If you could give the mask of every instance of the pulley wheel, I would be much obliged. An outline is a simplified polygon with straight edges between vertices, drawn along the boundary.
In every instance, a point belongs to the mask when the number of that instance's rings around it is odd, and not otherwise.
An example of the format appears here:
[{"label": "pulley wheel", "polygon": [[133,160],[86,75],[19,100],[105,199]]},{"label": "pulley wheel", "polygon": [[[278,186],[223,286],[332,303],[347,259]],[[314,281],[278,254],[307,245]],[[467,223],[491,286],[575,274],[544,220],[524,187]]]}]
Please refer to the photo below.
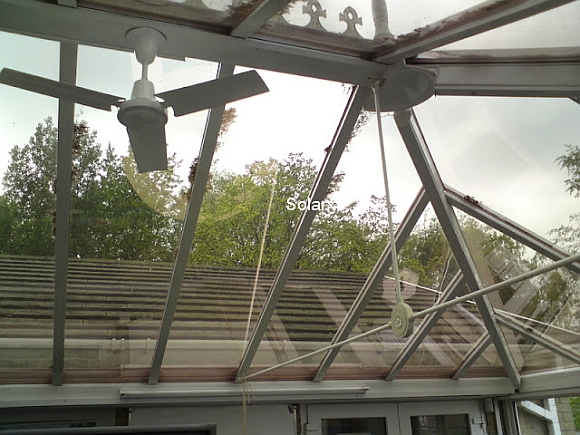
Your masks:
[{"label": "pulley wheel", "polygon": [[396,337],[400,338],[404,338],[408,337],[412,334],[413,330],[414,323],[411,318],[413,314],[411,307],[407,304],[403,302],[399,302],[394,306],[391,317],[391,326],[392,330]]}]

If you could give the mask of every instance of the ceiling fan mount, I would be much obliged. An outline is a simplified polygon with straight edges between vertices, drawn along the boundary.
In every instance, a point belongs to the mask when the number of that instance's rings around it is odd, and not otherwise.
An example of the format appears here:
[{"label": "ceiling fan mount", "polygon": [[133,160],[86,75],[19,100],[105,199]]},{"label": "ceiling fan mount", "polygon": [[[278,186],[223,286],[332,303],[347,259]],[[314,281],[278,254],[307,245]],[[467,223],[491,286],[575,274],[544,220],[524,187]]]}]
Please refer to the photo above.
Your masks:
[{"label": "ceiling fan mount", "polygon": [[[383,79],[378,90],[380,108],[381,112],[388,112],[405,110],[415,106],[429,99],[435,93],[436,72],[430,69],[414,66],[407,65],[403,62],[389,66],[387,73]],[[374,111],[376,110],[373,99],[363,106],[365,110]]]},{"label": "ceiling fan mount", "polygon": [[128,31],[126,35],[127,41],[133,46],[138,62],[143,65],[150,65],[155,59],[161,46],[165,44],[166,40],[165,36],[160,32],[151,28],[140,27],[138,28],[134,28]]}]

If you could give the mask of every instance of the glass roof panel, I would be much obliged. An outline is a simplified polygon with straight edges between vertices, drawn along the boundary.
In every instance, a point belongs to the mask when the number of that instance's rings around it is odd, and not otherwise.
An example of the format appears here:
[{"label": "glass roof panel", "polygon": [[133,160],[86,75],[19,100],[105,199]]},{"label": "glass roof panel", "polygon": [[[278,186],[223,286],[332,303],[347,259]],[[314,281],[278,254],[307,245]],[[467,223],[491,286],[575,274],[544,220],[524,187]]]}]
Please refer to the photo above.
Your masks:
[{"label": "glass roof panel", "polygon": [[[229,105],[229,129],[222,131],[212,167],[209,187],[204,197],[191,260],[201,271],[208,267],[220,268],[205,271],[200,286],[192,281],[190,298],[198,298],[198,292],[205,292],[207,297],[198,303],[202,313],[196,314],[189,305],[179,304],[162,371],[166,373],[179,365],[180,358],[169,355],[177,349],[204,347],[203,357],[191,357],[188,361],[199,369],[196,373],[231,381],[241,360],[245,342],[251,335],[275,274],[299,217],[342,112],[348,96],[344,88],[337,84],[264,72],[260,72],[270,89],[270,93]],[[327,324],[311,312],[324,312],[326,302],[308,285],[301,287],[308,280],[297,272],[299,277],[291,279],[271,320],[254,362],[257,367],[277,363],[282,356],[311,350],[311,342],[320,342]],[[312,256],[305,254],[298,260],[298,266],[306,269],[316,267]],[[254,278],[259,263],[261,271],[254,293]],[[261,257],[262,236],[267,223],[268,227]],[[322,107],[330,100],[335,102],[331,109]],[[229,276],[225,283],[220,274]],[[316,244],[312,237],[308,243]]]},{"label": "glass roof panel", "polygon": [[577,199],[566,191],[566,172],[560,169],[555,159],[566,153],[565,144],[574,144],[580,135],[580,125],[573,121],[578,105],[570,99],[561,99],[473,97],[436,97],[427,101],[415,109],[424,134],[444,183],[488,207],[544,237],[552,230],[568,223],[568,217],[578,211]]},{"label": "glass roof panel", "polygon": [[231,27],[233,18],[245,13],[245,6],[239,6],[240,1],[234,0],[160,0],[150,1],[130,0],[119,3],[113,0],[81,0],[77,2],[79,7],[85,7],[127,15],[166,20],[171,22],[192,24],[200,27],[219,31]]},{"label": "glass roof panel", "polygon": [[445,50],[466,49],[493,49],[497,48],[514,49],[564,47],[578,47],[580,43],[580,37],[577,30],[580,24],[580,2],[572,2],[571,3],[493,30],[441,47]]},{"label": "glass roof panel", "polygon": [[[0,104],[0,180],[0,307],[0,382],[41,383],[50,382],[52,361],[53,336],[54,263],[41,257],[54,252],[53,225],[53,213],[55,209],[54,178],[56,172],[55,137],[51,133],[57,118],[57,104],[54,99],[6,86],[0,86],[0,101],[12,104]],[[58,43],[38,40],[22,36],[0,32],[0,53],[3,67],[22,70],[54,79],[58,76]],[[34,159],[26,159],[32,149],[37,151]],[[10,167],[11,155],[18,163]],[[39,171],[37,165],[42,165],[44,169]]]},{"label": "glass roof panel", "polygon": [[[260,72],[272,92],[228,106],[229,129],[222,132],[191,258],[195,266],[187,271],[162,370],[161,380],[232,380],[283,254],[280,244],[268,247],[268,242],[288,242],[299,213],[288,213],[288,198],[305,199],[312,182],[298,182],[290,189],[276,187],[272,219],[281,221],[283,230],[269,229],[262,270],[253,295],[261,232],[266,220],[263,206],[281,173],[291,178],[292,167],[312,161],[313,178],[325,155],[348,95],[340,84]],[[112,114],[78,106],[73,158],[73,191],[65,366],[65,381],[100,381],[101,370],[110,370],[115,381],[146,381],[170,279],[190,181],[193,176],[207,112],[174,118],[171,113],[166,135],[174,173],[136,176],[125,130]],[[432,98],[415,109],[445,182],[544,236],[570,241],[567,234],[548,232],[568,224],[567,216],[577,212],[577,201],[565,191],[565,173],[555,161],[580,134],[575,118],[577,105],[567,99]],[[3,382],[49,382],[52,362],[53,224],[55,180],[44,178],[20,199],[44,192],[43,214],[28,231],[11,232],[0,244],[1,344],[0,372]],[[252,365],[252,372],[328,345],[366,279],[365,273],[373,259],[347,273],[337,272],[324,256],[313,257],[322,271],[308,271],[308,250],[315,252],[317,240],[348,253],[345,242],[315,228],[283,293]],[[371,54],[376,33],[370,3],[297,1],[260,31],[258,36],[364,56]],[[534,325],[542,333],[578,350],[580,328],[577,277],[555,273],[490,296],[494,305]],[[403,369],[400,377],[450,376],[483,331],[477,310],[469,303],[447,310]],[[78,5],[189,24],[225,34],[248,14],[250,4],[228,0],[140,1],[79,0]],[[498,47],[543,47],[577,45],[578,2],[521,22],[521,30],[507,26],[475,39],[477,48]],[[50,115],[56,120],[56,100],[0,85],[0,110],[2,129],[0,175],[10,174],[11,146],[26,143],[36,125]],[[356,213],[365,211],[368,193],[382,197],[380,168],[377,164],[375,122],[373,118],[352,141],[337,172],[346,174],[344,189],[333,197],[340,208],[357,199]],[[387,331],[343,348],[327,375],[328,379],[382,378],[406,343]],[[79,47],[78,85],[127,97],[140,69],[130,54]],[[58,44],[39,40],[27,48],[30,39],[0,32],[3,66],[57,79]],[[417,189],[418,180],[392,121],[385,115],[388,163],[396,162],[392,177],[398,222]],[[158,60],[149,71],[158,92],[214,78],[217,65],[204,62]],[[519,367],[526,373],[569,367],[572,363],[502,326]],[[390,10],[389,33],[404,34],[482,2],[455,2],[424,15],[422,2]],[[393,288],[383,284],[350,336],[388,322],[392,305]],[[321,355],[257,379],[312,379],[322,359]],[[489,283],[516,273],[505,255],[482,251]],[[467,372],[466,376],[483,376],[504,371],[492,344]],[[409,283],[407,300],[418,310],[436,303],[437,292]],[[40,236],[46,244],[25,242],[36,252],[14,245],[13,234]],[[12,192],[4,177],[0,207],[12,214],[5,200]],[[515,258],[524,266],[541,261],[525,251]],[[255,238],[237,237],[236,229],[251,224]],[[54,159],[47,163],[45,173],[55,174]],[[29,338],[24,354],[21,338]],[[483,233],[501,242],[496,233]]]},{"label": "glass roof panel", "polygon": [[495,376],[506,376],[506,372],[496,349],[493,344],[490,344],[479,358],[477,358],[473,364],[466,370],[463,376],[466,377]]},{"label": "glass roof panel", "polygon": [[409,33],[416,29],[426,26],[483,3],[485,2],[481,0],[457,1],[449,1],[437,4],[436,7],[427,0],[416,0],[404,3],[391,1],[387,0],[387,4],[389,20],[389,26],[393,34],[398,36]]}]

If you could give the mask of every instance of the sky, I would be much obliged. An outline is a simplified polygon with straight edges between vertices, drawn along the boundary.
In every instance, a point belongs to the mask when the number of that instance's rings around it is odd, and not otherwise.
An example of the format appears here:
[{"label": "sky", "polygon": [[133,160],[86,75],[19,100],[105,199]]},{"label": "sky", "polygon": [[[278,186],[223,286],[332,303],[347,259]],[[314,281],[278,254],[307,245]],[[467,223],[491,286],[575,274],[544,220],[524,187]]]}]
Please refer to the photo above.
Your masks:
[{"label": "sky", "polygon": [[[578,145],[580,141],[579,105],[568,99],[537,99],[454,97],[433,97],[414,109],[444,182],[543,236],[550,230],[566,223],[569,215],[580,211],[580,200],[565,192],[565,174],[554,160],[565,152],[564,144]],[[238,114],[216,156],[215,169],[242,172],[246,164],[271,158],[282,160],[291,152],[301,152],[320,166],[348,98],[348,85],[264,71],[259,71],[271,92],[233,104]],[[570,5],[532,19],[454,44],[451,48],[524,48],[530,46],[580,46],[580,2]],[[374,115],[342,156],[338,171],[347,174],[337,199],[341,206],[357,200],[361,212],[367,207],[371,195],[384,196],[376,120]],[[13,145],[26,143],[39,122],[49,115],[56,119],[57,104],[54,99],[1,85],[0,91],[0,176],[4,173],[8,160],[8,152]],[[80,46],[77,85],[125,97],[129,96],[133,81],[139,77],[140,67],[131,54]],[[7,67],[53,79],[58,75],[58,43],[0,32],[0,67]],[[383,121],[391,196],[396,208],[395,221],[400,221],[419,189],[419,180],[391,116],[384,114]],[[159,92],[215,78],[216,64],[189,59],[185,62],[158,58],[150,69],[150,77]],[[183,160],[184,172],[199,152],[206,112],[176,118],[171,115],[167,127],[167,138],[170,150]],[[125,153],[128,145],[125,129],[116,119],[116,109],[109,113],[77,105],[77,111],[98,134],[98,141],[104,144],[111,142],[119,153]],[[397,2],[392,2],[391,30],[396,33],[408,32],[413,27],[442,17],[432,13],[418,17],[416,12],[427,8],[418,0],[406,10]],[[448,10],[438,9],[439,14],[458,12],[458,1],[446,2]],[[332,28],[330,16],[339,12],[329,9],[328,19],[322,23]],[[361,12],[371,13],[363,9],[369,2],[358,1]],[[288,16],[289,21],[299,20],[300,16]],[[341,31],[335,19],[336,31]]]}]

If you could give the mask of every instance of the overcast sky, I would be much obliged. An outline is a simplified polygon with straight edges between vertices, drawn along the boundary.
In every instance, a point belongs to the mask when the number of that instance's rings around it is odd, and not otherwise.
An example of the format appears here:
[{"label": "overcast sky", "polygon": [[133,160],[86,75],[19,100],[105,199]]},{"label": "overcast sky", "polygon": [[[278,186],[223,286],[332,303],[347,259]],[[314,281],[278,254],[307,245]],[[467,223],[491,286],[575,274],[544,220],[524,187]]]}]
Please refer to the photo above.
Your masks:
[{"label": "overcast sky", "polygon": [[[566,99],[477,98],[470,97],[434,97],[414,109],[445,183],[484,202],[488,206],[543,235],[553,228],[566,223],[569,215],[580,211],[580,201],[565,193],[564,174],[553,161],[564,152],[564,144],[580,144],[580,105]],[[241,172],[246,164],[270,158],[283,159],[290,152],[302,152],[319,166],[324,156],[324,149],[330,142],[348,96],[344,85],[263,71],[262,76],[271,92],[235,104],[238,116],[217,156],[217,168]],[[535,45],[552,46],[580,46],[578,31],[580,1],[545,16],[544,21],[534,18],[527,27],[521,24],[492,32],[487,38],[477,37],[455,46],[462,49],[471,45],[499,47],[496,41],[504,41],[506,47]],[[342,204],[358,200],[364,210],[370,195],[384,196],[376,122],[374,117],[353,141],[338,167],[346,176],[338,201]],[[48,116],[55,118],[57,105],[54,99],[0,85],[0,175],[5,171],[9,150],[13,145],[26,143],[39,122]],[[132,55],[85,47],[79,47],[78,85],[126,97],[139,73],[139,67]],[[58,73],[58,44],[0,32],[0,67],[8,67],[54,79]],[[400,220],[419,189],[419,181],[391,117],[383,116],[393,202],[397,207],[396,219]],[[149,73],[158,92],[212,79],[215,74],[216,64],[192,60],[185,62],[157,59]],[[176,118],[171,116],[167,128],[168,145],[185,162],[189,162],[198,154],[205,117],[205,112]],[[119,152],[125,152],[128,144],[125,129],[116,119],[116,114],[77,106],[91,127],[97,130],[99,142],[105,144],[111,141]],[[404,16],[394,1],[391,19]],[[391,28],[395,33],[413,30],[392,24]],[[439,19],[439,16],[422,16],[422,20]],[[396,23],[409,23],[410,17]]]}]

